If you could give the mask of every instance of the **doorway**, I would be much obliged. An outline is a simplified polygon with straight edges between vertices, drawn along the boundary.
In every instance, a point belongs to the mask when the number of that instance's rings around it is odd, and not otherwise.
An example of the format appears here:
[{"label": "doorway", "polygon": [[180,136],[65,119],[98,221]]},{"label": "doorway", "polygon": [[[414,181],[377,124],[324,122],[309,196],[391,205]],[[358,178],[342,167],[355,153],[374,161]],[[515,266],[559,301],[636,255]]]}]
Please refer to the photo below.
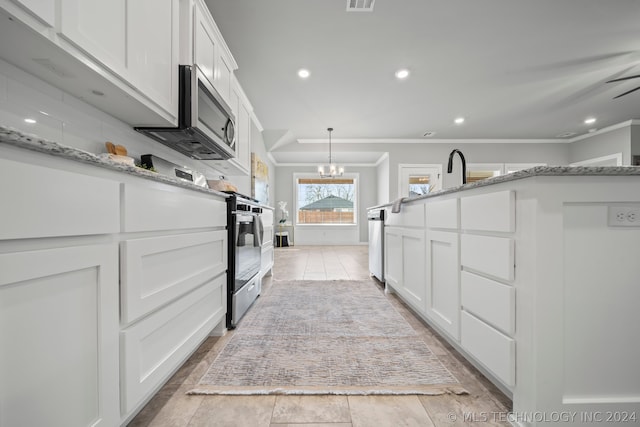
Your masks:
[{"label": "doorway", "polygon": [[431,193],[431,192],[442,189],[442,164],[398,164],[399,174],[399,197],[416,197]]}]

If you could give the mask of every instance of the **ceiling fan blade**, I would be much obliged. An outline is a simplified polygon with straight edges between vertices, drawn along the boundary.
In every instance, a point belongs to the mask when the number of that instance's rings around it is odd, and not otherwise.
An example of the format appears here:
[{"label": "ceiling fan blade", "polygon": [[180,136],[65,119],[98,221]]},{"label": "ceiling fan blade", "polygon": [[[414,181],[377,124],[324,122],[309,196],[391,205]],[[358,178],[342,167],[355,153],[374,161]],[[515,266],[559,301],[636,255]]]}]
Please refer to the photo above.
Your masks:
[{"label": "ceiling fan blade", "polygon": [[631,76],[614,79],[606,82],[606,83],[610,83],[615,82],[627,80],[631,79],[638,78],[640,77],[640,75],[633,75],[635,76]]},{"label": "ceiling fan blade", "polygon": [[636,91],[639,90],[640,90],[640,86],[634,89],[630,90],[615,97],[612,99],[616,99],[631,93]]}]

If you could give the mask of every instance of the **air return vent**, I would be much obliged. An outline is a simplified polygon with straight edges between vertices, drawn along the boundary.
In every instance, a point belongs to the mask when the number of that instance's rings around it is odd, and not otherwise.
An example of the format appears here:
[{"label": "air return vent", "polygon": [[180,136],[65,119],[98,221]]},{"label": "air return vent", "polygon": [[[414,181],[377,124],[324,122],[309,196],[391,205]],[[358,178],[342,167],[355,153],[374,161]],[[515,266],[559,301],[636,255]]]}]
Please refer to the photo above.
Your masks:
[{"label": "air return vent", "polygon": [[375,0],[347,0],[347,9],[346,7],[347,12],[369,12],[373,11],[373,8]]}]

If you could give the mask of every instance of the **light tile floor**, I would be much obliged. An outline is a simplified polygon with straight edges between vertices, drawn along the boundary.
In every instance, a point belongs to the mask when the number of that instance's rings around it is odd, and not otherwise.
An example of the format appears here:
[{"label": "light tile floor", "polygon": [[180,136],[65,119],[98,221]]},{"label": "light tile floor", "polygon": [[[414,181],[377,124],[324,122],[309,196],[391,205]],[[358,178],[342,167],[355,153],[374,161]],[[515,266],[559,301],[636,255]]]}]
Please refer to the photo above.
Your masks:
[{"label": "light tile floor", "polygon": [[[510,424],[502,421],[511,406],[510,400],[503,394],[428,326],[414,315],[398,298],[391,293],[388,298],[442,362],[459,380],[468,391],[469,395],[411,396],[190,396],[186,394],[200,379],[233,332],[221,338],[214,337],[208,338],[192,356],[131,422],[128,426],[174,427],[217,426],[240,427],[330,427],[463,426],[506,426]],[[368,246],[296,246],[276,249],[272,280],[371,280],[368,271]],[[263,292],[268,292],[272,279],[267,279],[263,285]]]}]

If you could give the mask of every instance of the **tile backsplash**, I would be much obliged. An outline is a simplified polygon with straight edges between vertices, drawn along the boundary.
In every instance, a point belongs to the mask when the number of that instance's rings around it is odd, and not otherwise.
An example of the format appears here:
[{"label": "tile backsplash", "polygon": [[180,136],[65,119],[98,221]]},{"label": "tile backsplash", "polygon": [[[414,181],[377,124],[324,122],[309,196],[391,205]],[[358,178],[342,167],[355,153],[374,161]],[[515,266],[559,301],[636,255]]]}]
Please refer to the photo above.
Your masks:
[{"label": "tile backsplash", "polygon": [[[202,172],[210,179],[217,179],[222,174],[210,166],[182,155],[134,131],[132,126],[113,117],[83,101],[60,90],[32,75],[0,59],[0,125],[11,127],[66,145],[96,154],[107,152],[104,143],[108,141],[126,146],[130,156],[138,160],[142,154],[153,154],[170,161]],[[36,123],[28,123],[24,119],[33,119]]]}]

